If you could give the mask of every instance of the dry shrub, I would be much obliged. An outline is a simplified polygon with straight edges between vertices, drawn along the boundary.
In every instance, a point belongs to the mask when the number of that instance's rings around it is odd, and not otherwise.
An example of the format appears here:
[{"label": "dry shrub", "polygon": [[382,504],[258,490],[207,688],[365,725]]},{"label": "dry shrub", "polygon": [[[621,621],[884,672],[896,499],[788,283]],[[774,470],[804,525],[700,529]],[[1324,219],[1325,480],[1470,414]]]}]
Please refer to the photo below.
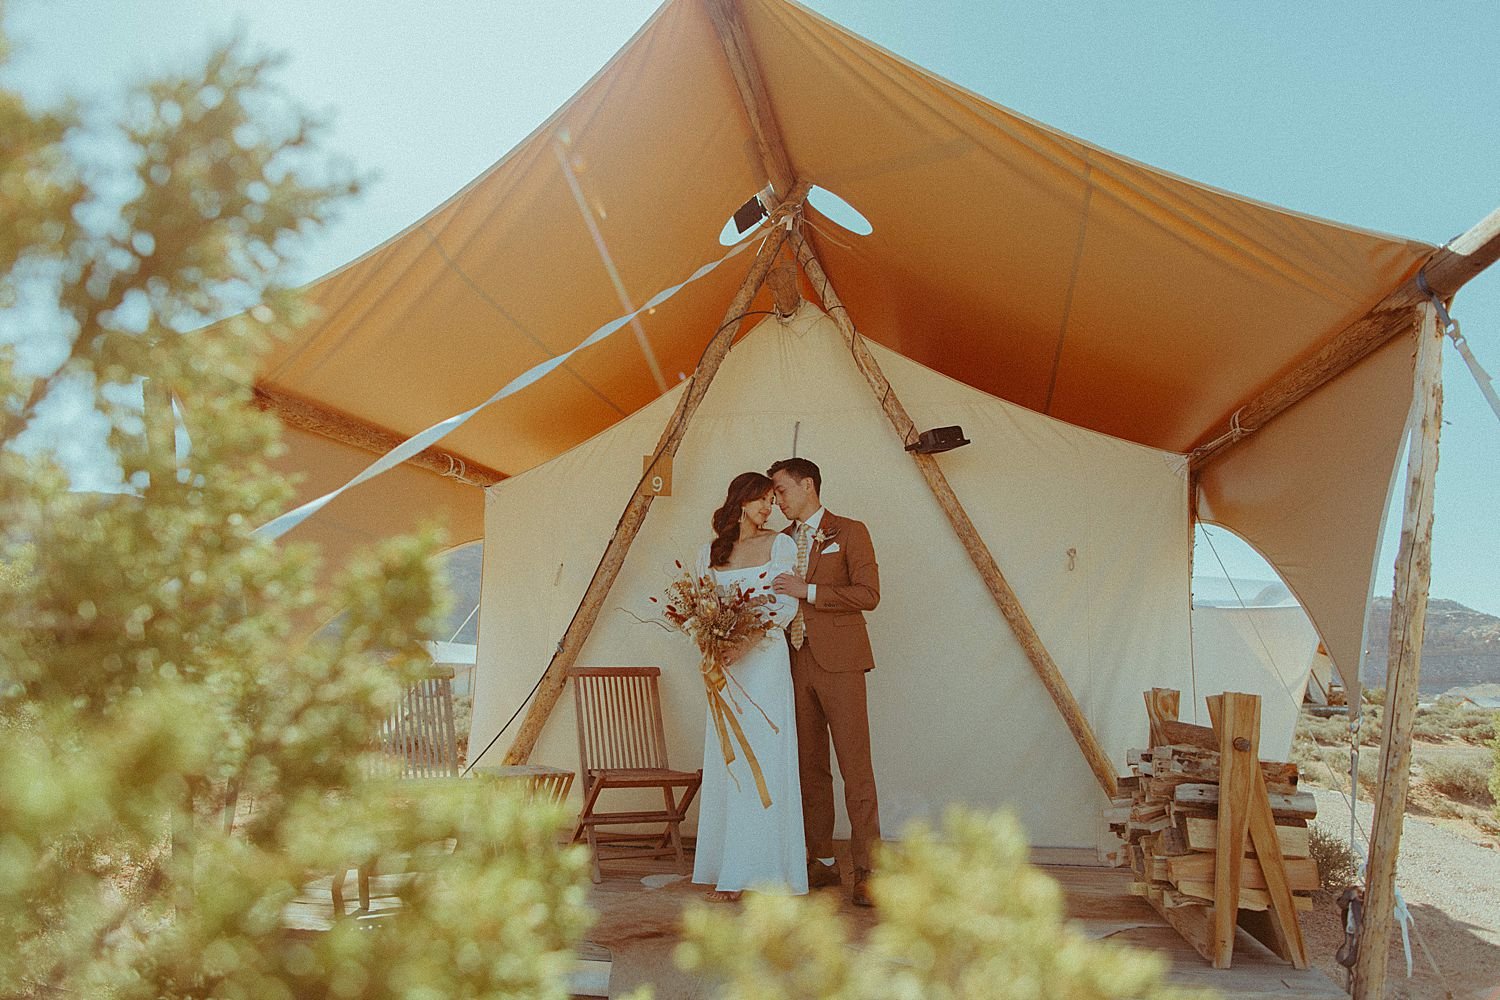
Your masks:
[{"label": "dry shrub", "polygon": [[1495,738],[1495,712],[1465,706],[1449,699],[1441,699],[1432,705],[1420,707],[1416,712],[1413,723],[1413,737],[1430,742],[1441,742],[1450,739],[1458,739],[1474,745],[1485,745]]},{"label": "dry shrub", "polygon": [[1330,895],[1336,895],[1348,887],[1357,883],[1359,878],[1359,860],[1351,848],[1347,840],[1338,836],[1321,824],[1314,822],[1309,827],[1311,857],[1318,866],[1320,891]]},{"label": "dry shrub", "polygon": [[1432,762],[1423,766],[1421,779],[1424,784],[1440,794],[1456,801],[1479,806],[1486,806],[1494,803],[1489,787],[1490,771],[1480,761],[1449,760]]}]

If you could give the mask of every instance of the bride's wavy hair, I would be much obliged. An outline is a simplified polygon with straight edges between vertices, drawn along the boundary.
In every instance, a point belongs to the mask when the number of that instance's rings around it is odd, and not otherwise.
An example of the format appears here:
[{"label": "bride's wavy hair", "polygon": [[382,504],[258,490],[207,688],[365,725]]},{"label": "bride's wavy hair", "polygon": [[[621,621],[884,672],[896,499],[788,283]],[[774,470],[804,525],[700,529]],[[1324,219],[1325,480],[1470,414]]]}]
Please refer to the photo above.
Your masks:
[{"label": "bride's wavy hair", "polygon": [[751,501],[760,499],[773,491],[773,482],[766,476],[754,471],[739,474],[730,482],[724,504],[711,516],[714,535],[710,548],[710,565],[717,567],[727,563],[737,538],[742,508]]}]

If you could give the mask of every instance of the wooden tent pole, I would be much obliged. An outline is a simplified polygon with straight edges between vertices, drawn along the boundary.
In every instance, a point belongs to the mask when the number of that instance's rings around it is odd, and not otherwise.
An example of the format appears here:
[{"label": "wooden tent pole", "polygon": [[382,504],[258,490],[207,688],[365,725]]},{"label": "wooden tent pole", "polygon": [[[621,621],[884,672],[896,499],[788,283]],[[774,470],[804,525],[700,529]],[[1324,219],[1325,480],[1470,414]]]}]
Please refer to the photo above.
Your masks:
[{"label": "wooden tent pole", "polygon": [[[622,568],[630,546],[644,522],[656,494],[640,488],[631,497],[574,616],[543,675],[520,728],[504,759],[505,764],[526,764],[565,685],[568,671],[573,666],[601,611],[604,600]],[[756,258],[674,409],[654,453],[660,458],[673,458],[694,414],[733,343],[740,321],[775,263],[787,235],[778,226],[771,229]],[[798,185],[783,204],[797,207],[806,196],[808,185]]]},{"label": "wooden tent pole", "polygon": [[1395,899],[1394,879],[1408,791],[1413,723],[1416,708],[1431,566],[1434,489],[1442,411],[1442,328],[1433,304],[1418,307],[1418,337],[1414,405],[1420,408],[1420,423],[1414,425],[1408,449],[1406,500],[1397,560],[1391,611],[1386,695],[1382,724],[1379,782],[1371,830],[1363,914],[1351,992],[1355,1000],[1376,1000],[1383,996]]},{"label": "wooden tent pole", "polygon": [[[406,439],[403,435],[290,394],[263,386],[256,386],[251,401],[261,410],[272,412],[285,424],[378,455],[383,455],[392,450]],[[506,479],[504,474],[454,453],[428,448],[409,459],[405,463],[476,486],[487,487]]]},{"label": "wooden tent pole", "polygon": [[[1090,768],[1105,793],[1111,797],[1118,794],[1117,773],[1097,739],[1082,710],[979,533],[932,455],[910,452],[919,469],[950,522],[992,596],[1078,744]],[[854,355],[855,361],[904,445],[911,442],[915,432],[914,424],[858,332],[807,240],[798,231],[795,250],[806,273],[820,293],[825,311],[832,317]]]},{"label": "wooden tent pole", "polygon": [[778,122],[768,96],[751,41],[742,21],[736,0],[706,0],[706,8],[727,57],[728,64],[754,137],[759,156],[777,197],[783,197],[791,189],[796,175],[785,146]]},{"label": "wooden tent pole", "polygon": [[[1237,442],[1231,426],[1254,431],[1346,370],[1396,336],[1409,331],[1412,307],[1432,299],[1416,276],[1411,277],[1316,352],[1236,410],[1226,431],[1191,453],[1192,470],[1196,473]],[[1465,283],[1500,258],[1500,207],[1446,247],[1436,250],[1419,272],[1431,293],[1446,302]]]}]

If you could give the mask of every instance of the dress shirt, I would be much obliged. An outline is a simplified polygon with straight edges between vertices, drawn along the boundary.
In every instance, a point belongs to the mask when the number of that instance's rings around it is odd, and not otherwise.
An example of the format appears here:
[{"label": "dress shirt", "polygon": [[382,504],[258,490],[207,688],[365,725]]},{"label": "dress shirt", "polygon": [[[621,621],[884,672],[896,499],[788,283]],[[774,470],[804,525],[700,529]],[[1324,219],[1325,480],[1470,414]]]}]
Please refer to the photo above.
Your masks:
[{"label": "dress shirt", "polygon": [[[810,565],[811,548],[813,543],[812,536],[816,535],[826,509],[821,506],[804,522],[810,529],[809,542],[809,563]],[[809,583],[806,601],[810,604],[816,604],[816,585]]]}]

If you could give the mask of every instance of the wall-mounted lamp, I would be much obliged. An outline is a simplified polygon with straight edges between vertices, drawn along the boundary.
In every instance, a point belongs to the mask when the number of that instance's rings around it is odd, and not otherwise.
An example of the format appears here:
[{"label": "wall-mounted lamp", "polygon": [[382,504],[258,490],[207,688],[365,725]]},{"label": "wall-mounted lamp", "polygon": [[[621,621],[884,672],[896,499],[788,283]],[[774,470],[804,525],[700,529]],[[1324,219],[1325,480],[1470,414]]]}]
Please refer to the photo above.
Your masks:
[{"label": "wall-mounted lamp", "polygon": [[934,454],[948,451],[972,443],[963,436],[962,428],[956,425],[936,428],[922,432],[916,441],[907,444],[905,450],[925,454]]}]

